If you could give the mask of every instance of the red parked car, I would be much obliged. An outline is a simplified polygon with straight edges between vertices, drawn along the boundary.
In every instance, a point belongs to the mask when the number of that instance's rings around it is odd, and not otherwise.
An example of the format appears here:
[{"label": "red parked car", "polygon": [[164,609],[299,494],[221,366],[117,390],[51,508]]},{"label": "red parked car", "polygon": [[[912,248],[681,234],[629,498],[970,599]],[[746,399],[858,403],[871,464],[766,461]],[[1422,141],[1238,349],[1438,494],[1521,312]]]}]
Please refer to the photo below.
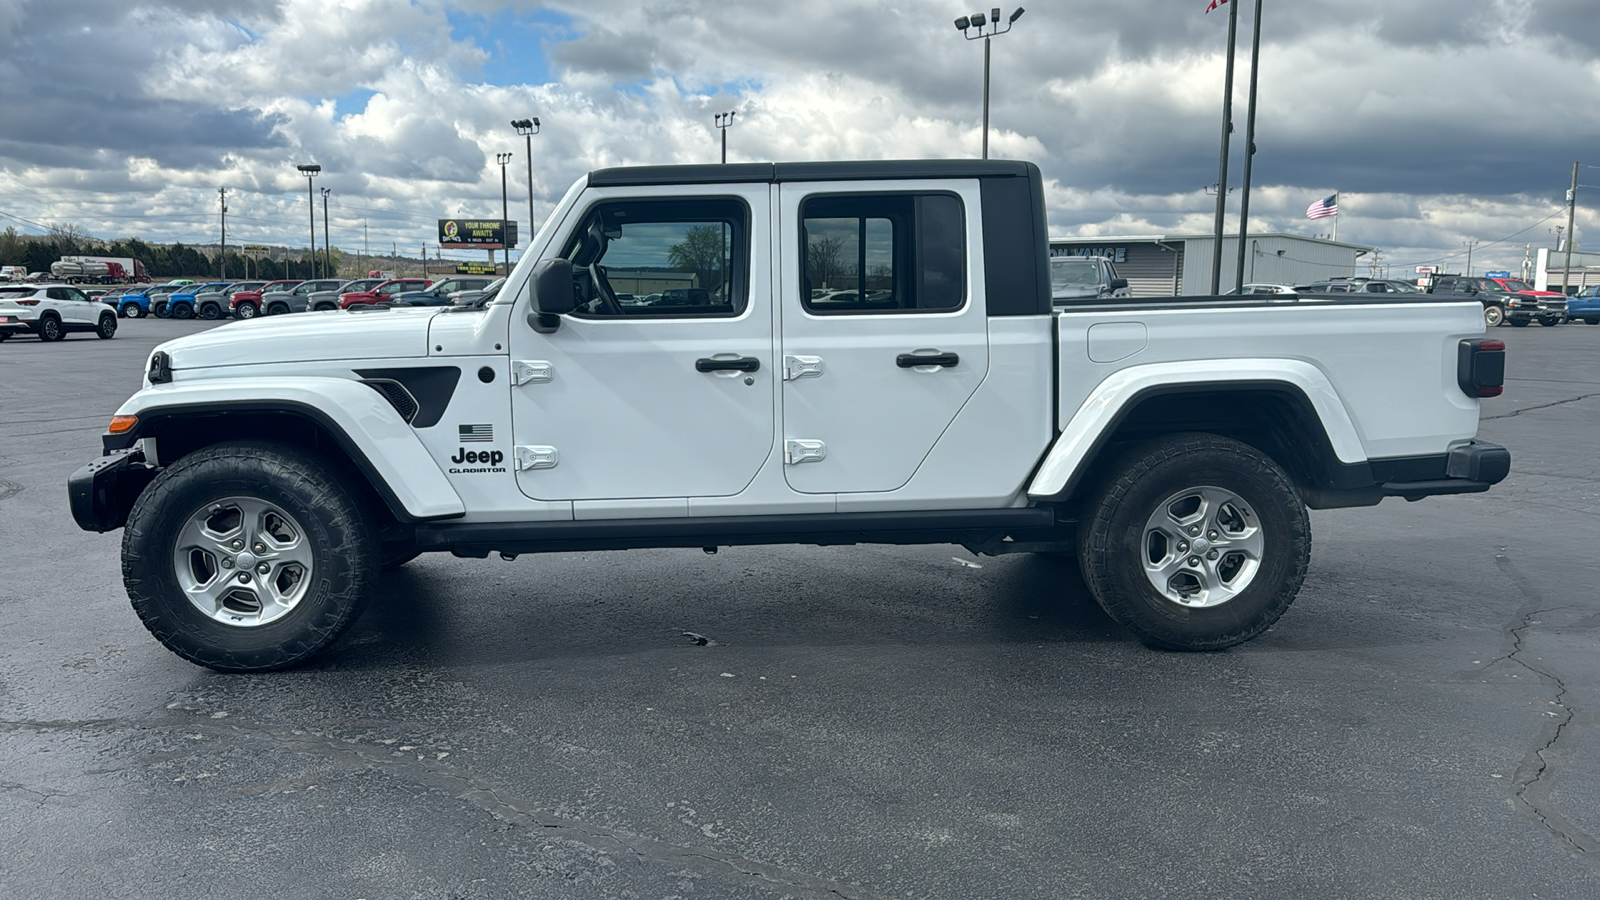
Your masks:
[{"label": "red parked car", "polygon": [[342,294],[339,300],[340,309],[347,309],[361,305],[375,305],[385,303],[390,296],[402,292],[423,290],[431,286],[432,280],[418,278],[390,279],[368,290]]},{"label": "red parked car", "polygon": [[230,296],[229,301],[231,313],[234,317],[242,319],[252,318],[261,313],[261,298],[264,293],[290,290],[301,283],[301,279],[270,281],[261,287],[253,290],[237,291]]}]

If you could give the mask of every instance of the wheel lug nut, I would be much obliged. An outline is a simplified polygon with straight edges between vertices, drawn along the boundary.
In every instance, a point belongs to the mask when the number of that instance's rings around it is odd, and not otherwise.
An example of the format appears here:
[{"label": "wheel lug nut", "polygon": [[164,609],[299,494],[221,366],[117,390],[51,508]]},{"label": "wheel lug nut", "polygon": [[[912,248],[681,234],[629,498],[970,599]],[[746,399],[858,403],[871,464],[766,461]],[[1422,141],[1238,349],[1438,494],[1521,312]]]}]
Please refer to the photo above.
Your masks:
[{"label": "wheel lug nut", "polygon": [[1199,535],[1201,529],[1197,526],[1190,526],[1187,530],[1189,535],[1194,536]]},{"label": "wheel lug nut", "polygon": [[1188,564],[1192,567],[1198,567],[1201,563],[1200,557],[1192,557],[1188,560]]},{"label": "wheel lug nut", "polygon": [[233,558],[225,557],[221,560],[221,564],[223,568],[233,568],[234,564]]},{"label": "wheel lug nut", "polygon": [[1208,539],[1215,541],[1218,537],[1218,532],[1214,531],[1210,531],[1208,534]]},{"label": "wheel lug nut", "polygon": [[269,564],[262,562],[256,568],[257,573],[264,575],[268,573],[270,569]]},{"label": "wheel lug nut", "polygon": [[237,574],[239,583],[249,583],[251,579],[250,574],[245,572],[241,572]]},{"label": "wheel lug nut", "polygon": [[1179,552],[1187,552],[1190,546],[1188,542],[1184,541],[1180,541],[1177,546]]},{"label": "wheel lug nut", "polygon": [[236,540],[231,543],[232,548],[236,550],[241,550],[243,547],[243,541]]},{"label": "wheel lug nut", "polygon": [[253,553],[260,553],[264,552],[265,548],[264,544],[258,542],[253,545]]},{"label": "wheel lug nut", "polygon": [[1211,560],[1216,560],[1220,555],[1218,550],[1213,549],[1207,553],[1207,558]]}]

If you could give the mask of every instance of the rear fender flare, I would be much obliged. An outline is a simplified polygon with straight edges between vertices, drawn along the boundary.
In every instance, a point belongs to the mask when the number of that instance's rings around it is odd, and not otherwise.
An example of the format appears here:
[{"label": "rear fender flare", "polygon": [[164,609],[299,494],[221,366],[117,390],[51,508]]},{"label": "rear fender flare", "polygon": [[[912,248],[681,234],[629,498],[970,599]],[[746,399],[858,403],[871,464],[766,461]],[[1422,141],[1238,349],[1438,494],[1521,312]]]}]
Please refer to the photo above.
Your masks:
[{"label": "rear fender flare", "polygon": [[1326,375],[1318,368],[1301,360],[1275,359],[1218,359],[1133,366],[1111,374],[1095,387],[1059,433],[1026,491],[1034,501],[1056,498],[1069,487],[1123,418],[1142,399],[1154,393],[1173,390],[1202,391],[1211,386],[1227,389],[1254,386],[1286,388],[1303,395],[1316,414],[1340,463],[1363,463],[1367,458],[1358,432],[1344,404]]}]

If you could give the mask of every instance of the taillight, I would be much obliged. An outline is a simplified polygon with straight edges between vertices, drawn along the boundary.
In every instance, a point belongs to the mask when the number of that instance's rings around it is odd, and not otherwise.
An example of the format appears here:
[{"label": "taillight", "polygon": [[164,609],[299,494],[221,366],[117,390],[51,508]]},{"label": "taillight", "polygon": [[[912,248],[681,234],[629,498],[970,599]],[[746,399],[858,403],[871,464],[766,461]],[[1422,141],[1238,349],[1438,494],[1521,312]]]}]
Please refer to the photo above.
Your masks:
[{"label": "taillight", "polygon": [[14,301],[17,305],[26,306],[37,306],[40,301],[36,299],[23,299]]},{"label": "taillight", "polygon": [[1502,394],[1505,368],[1505,345],[1503,341],[1477,338],[1460,341],[1458,348],[1458,384],[1468,396],[1477,398],[1498,396]]}]

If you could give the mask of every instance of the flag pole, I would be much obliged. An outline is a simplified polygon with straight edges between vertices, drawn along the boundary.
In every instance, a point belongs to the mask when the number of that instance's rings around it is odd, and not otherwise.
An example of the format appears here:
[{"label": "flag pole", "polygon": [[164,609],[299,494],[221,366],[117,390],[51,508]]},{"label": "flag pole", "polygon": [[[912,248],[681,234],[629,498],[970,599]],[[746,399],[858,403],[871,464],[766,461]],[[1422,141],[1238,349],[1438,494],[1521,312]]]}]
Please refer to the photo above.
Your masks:
[{"label": "flag pole", "polygon": [[[1337,243],[1338,225],[1340,216],[1336,213],[1333,217],[1334,219],[1332,240]],[[1334,195],[1336,198],[1338,192],[1336,191]]]},{"label": "flag pole", "polygon": [[1234,64],[1237,27],[1237,11],[1240,0],[1233,0],[1229,5],[1229,22],[1227,43],[1222,127],[1214,227],[1214,243],[1210,289],[1211,296],[1220,293],[1220,273],[1227,187],[1229,142],[1232,129],[1231,117]]},{"label": "flag pole", "polygon": [[1239,241],[1236,271],[1236,288],[1241,294],[1245,277],[1246,240],[1249,227],[1248,220],[1253,156],[1256,150],[1254,142],[1255,131],[1262,10],[1263,0],[1255,0],[1248,96],[1245,161],[1243,168]]}]

